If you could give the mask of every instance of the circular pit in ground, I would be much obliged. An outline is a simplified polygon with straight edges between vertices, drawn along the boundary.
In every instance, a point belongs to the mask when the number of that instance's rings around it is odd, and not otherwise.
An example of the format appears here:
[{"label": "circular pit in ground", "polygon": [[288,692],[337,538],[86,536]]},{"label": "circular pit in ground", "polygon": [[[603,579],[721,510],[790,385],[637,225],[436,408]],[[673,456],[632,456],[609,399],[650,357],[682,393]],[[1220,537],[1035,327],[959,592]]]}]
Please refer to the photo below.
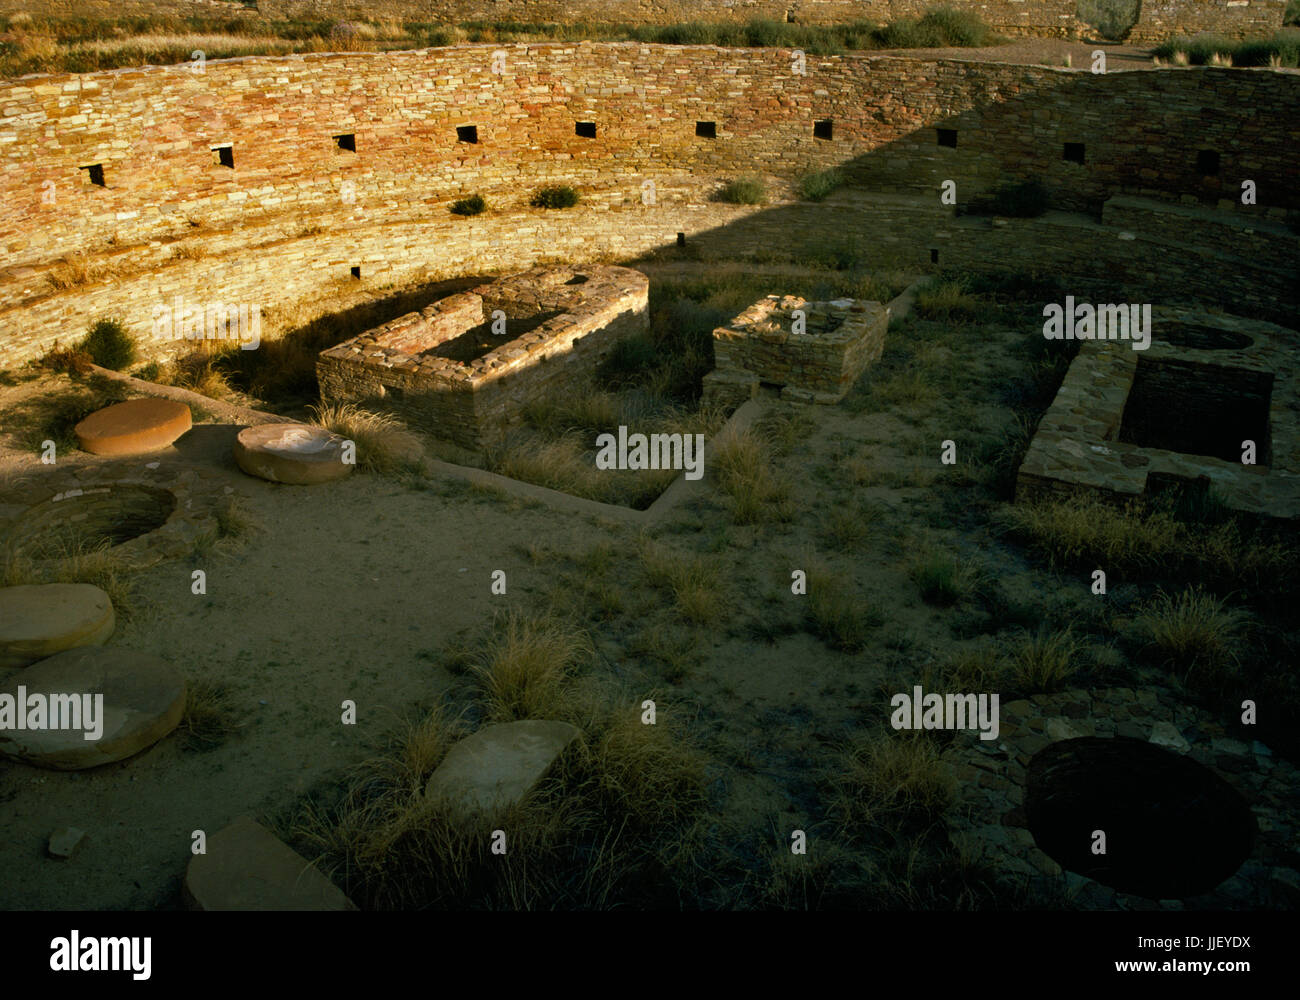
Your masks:
[{"label": "circular pit in ground", "polygon": [[175,495],[166,489],[138,484],[122,484],[68,490],[33,506],[15,520],[5,539],[15,552],[33,560],[55,559],[106,548],[113,548],[157,530],[167,523],[178,505]]},{"label": "circular pit in ground", "polygon": [[[1063,739],[1035,754],[1027,769],[1025,800],[1028,827],[1039,847],[1065,868],[1118,890],[1157,899],[1181,899],[1210,891],[1235,873],[1251,852],[1257,830],[1255,819],[1243,797],[1215,773],[1190,758],[1138,738],[1090,738]],[[1105,853],[1094,853],[1097,830],[1105,833]]]}]

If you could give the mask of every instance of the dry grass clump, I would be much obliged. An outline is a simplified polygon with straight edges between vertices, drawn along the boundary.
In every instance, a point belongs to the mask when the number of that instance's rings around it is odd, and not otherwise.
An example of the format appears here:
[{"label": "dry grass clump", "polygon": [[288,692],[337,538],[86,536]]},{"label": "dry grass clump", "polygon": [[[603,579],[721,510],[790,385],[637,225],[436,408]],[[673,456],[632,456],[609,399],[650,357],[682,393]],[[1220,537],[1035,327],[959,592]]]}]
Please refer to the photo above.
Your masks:
[{"label": "dry grass clump", "polygon": [[193,556],[202,559],[238,548],[248,536],[259,528],[259,523],[249,508],[246,499],[237,495],[233,495],[226,498],[215,507],[214,514],[215,526],[194,539]]},{"label": "dry grass clump", "polygon": [[96,586],[108,594],[119,621],[129,621],[136,610],[136,597],[134,585],[121,561],[110,551],[107,540],[94,544],[67,531],[44,543],[37,559],[8,545],[0,546],[0,587],[54,583],[84,583]]},{"label": "dry grass clump", "polygon": [[770,448],[760,433],[750,427],[742,431],[728,435],[714,448],[708,468],[715,470],[714,483],[729,498],[732,517],[736,524],[755,524],[771,518],[786,519],[791,515],[789,485],[774,472]]},{"label": "dry grass clump", "polygon": [[705,441],[726,419],[720,411],[710,408],[690,408],[672,403],[654,391],[631,389],[617,393],[591,388],[558,401],[545,401],[532,405],[525,414],[530,428],[512,434],[486,450],[485,466],[496,473],[594,501],[642,509],[648,508],[684,471],[677,469],[601,469],[596,466],[598,435],[608,433],[616,436],[619,426],[627,426],[632,433],[683,435],[705,435]]},{"label": "dry grass clump", "polygon": [[873,634],[884,622],[884,615],[873,601],[858,594],[851,581],[814,558],[805,556],[801,562],[807,573],[807,587],[805,621],[807,630],[821,639],[834,649],[847,653],[859,652],[867,646]]},{"label": "dry grass clump", "polygon": [[1122,508],[1081,497],[1061,500],[1019,503],[1004,510],[999,518],[1012,535],[1026,542],[1032,551],[1057,571],[1088,572],[1100,567],[1110,575],[1195,581],[1215,590],[1243,590],[1260,599],[1284,599],[1295,592],[1297,583],[1293,568],[1299,554],[1293,540],[1246,528],[1231,518],[1208,522],[1180,519],[1174,510],[1130,504]]},{"label": "dry grass clump", "polygon": [[77,288],[100,281],[112,276],[115,272],[112,265],[91,261],[82,253],[68,253],[50,267],[45,276],[47,283],[53,291],[62,291]]},{"label": "dry grass clump", "polygon": [[917,290],[913,309],[918,317],[948,323],[962,323],[986,319],[990,311],[990,306],[968,290],[963,282],[955,280],[933,282]]},{"label": "dry grass clump", "polygon": [[[706,796],[706,759],[665,719],[643,725],[638,701],[628,694],[586,686],[566,702],[563,714],[582,730],[582,738],[565,752],[542,783],[521,803],[494,815],[453,816],[444,803],[424,798],[424,787],[453,744],[468,734],[466,725],[439,709],[395,736],[379,755],[360,766],[339,794],[304,804],[290,834],[362,908],[586,909],[625,905],[677,905],[682,893],[691,891]],[[506,854],[492,854],[493,832],[505,832]],[[544,634],[548,628],[535,622],[523,628]]]},{"label": "dry grass clump", "polygon": [[423,446],[419,438],[394,417],[365,410],[351,403],[309,407],[315,415],[311,422],[356,443],[356,460],[360,468],[383,476],[422,471],[424,467]]},{"label": "dry grass clump", "polygon": [[1047,693],[1061,690],[1079,669],[1086,647],[1075,636],[1069,627],[1055,632],[1042,627],[1035,633],[1025,631],[1020,641],[1010,653],[1009,676],[1017,691],[1025,693]]},{"label": "dry grass clump", "polygon": [[184,749],[202,751],[213,750],[241,727],[241,714],[230,689],[227,685],[204,678],[188,678],[186,682],[186,704],[178,730]]},{"label": "dry grass clump", "polygon": [[155,371],[149,371],[154,377],[151,381],[186,389],[214,399],[224,399],[232,393],[225,373],[219,366],[219,359],[203,351],[196,351],[177,359]]},{"label": "dry grass clump", "polygon": [[1241,668],[1244,642],[1249,630],[1250,619],[1244,612],[1226,606],[1224,601],[1196,588],[1189,588],[1174,596],[1161,591],[1148,608],[1136,618],[1136,629],[1149,655],[1192,689],[1207,692],[1221,690],[1235,678]]},{"label": "dry grass clump", "polygon": [[650,585],[672,592],[678,613],[687,621],[696,625],[709,625],[718,622],[724,615],[724,599],[721,570],[717,563],[700,556],[677,552],[655,543],[644,542],[640,551],[641,563]]},{"label": "dry grass clump", "polygon": [[620,421],[621,412],[617,398],[611,393],[599,390],[592,390],[566,397],[559,401],[546,400],[535,404],[527,409],[525,416],[530,424],[541,431],[557,435],[572,431],[578,431],[593,434],[616,432]]},{"label": "dry grass clump", "polygon": [[885,825],[896,828],[928,824],[939,818],[952,798],[952,781],[941,768],[939,748],[923,734],[887,733],[869,737],[859,737],[845,747],[835,781],[834,810],[846,830],[861,826]]},{"label": "dry grass clump", "polygon": [[492,471],[508,477],[599,502],[645,509],[682,473],[678,470],[604,470],[596,468],[594,444],[581,431],[571,430],[550,438],[531,436],[516,437],[503,446],[486,452],[486,465]]},{"label": "dry grass clump", "polygon": [[962,647],[954,651],[937,667],[932,667],[923,672],[922,685],[925,690],[965,693],[1002,693],[1007,681],[1009,664],[1003,652],[995,642],[985,642],[974,646]]},{"label": "dry grass clump", "polygon": [[978,570],[972,562],[957,559],[947,552],[929,548],[914,558],[909,567],[909,575],[917,586],[923,600],[927,603],[943,607],[952,606],[971,594],[979,579]]},{"label": "dry grass clump", "polygon": [[472,669],[482,688],[489,718],[501,722],[528,719],[552,719],[565,717],[568,713],[566,694],[570,676],[593,655],[594,649],[588,636],[574,625],[556,617],[528,617],[513,613],[497,617],[491,636]]}]

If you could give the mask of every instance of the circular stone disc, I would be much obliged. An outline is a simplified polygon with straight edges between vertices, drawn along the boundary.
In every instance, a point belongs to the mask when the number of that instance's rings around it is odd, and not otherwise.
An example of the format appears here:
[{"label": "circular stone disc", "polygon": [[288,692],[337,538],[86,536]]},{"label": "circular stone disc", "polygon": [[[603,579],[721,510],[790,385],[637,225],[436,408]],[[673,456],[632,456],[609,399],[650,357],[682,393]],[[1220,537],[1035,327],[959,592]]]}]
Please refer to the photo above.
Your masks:
[{"label": "circular stone disc", "polygon": [[252,426],[239,431],[234,448],[234,456],[238,465],[247,473],[274,482],[293,484],[314,484],[341,478],[349,474],[354,466],[343,462],[343,444],[345,439],[322,428],[301,423],[279,423]]},{"label": "circular stone disc", "polygon": [[74,430],[83,449],[97,455],[123,455],[155,451],[166,447],[192,428],[192,419],[188,405],[172,400],[159,398],[142,398],[119,403],[95,412],[77,424]]},{"label": "circular stone disc", "polygon": [[[0,687],[0,754],[35,765],[60,770],[79,770],[117,761],[144,750],[171,732],[181,721],[186,701],[186,681],[162,659],[122,648],[84,647],[56,654],[25,669]],[[45,725],[63,722],[63,728],[16,728],[20,716],[26,725],[32,721],[33,702],[38,696],[46,702]],[[82,712],[81,718],[54,718],[57,694],[74,695]],[[97,739],[85,739],[90,723],[103,727]],[[96,695],[102,695],[102,713],[95,709]],[[85,712],[87,702],[83,695],[90,695],[88,716]],[[72,714],[65,700],[63,710]]]},{"label": "circular stone disc", "polygon": [[112,634],[115,626],[114,610],[109,596],[100,588],[87,584],[42,584],[0,588],[0,668],[22,667],[60,652],[77,647],[103,644]]}]

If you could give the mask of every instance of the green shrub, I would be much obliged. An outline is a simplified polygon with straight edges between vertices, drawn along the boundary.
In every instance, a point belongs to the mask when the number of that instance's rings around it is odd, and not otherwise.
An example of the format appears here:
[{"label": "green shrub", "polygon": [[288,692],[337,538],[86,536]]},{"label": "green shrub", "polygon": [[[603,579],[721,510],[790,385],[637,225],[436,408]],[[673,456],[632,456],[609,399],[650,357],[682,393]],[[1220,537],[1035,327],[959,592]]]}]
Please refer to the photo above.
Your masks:
[{"label": "green shrub", "polygon": [[767,193],[765,184],[761,179],[754,177],[741,177],[733,180],[726,184],[716,196],[719,201],[735,204],[759,205],[765,203],[767,199]]},{"label": "green shrub", "polygon": [[130,365],[137,358],[137,350],[135,341],[121,321],[113,318],[103,318],[91,325],[86,336],[76,349],[89,355],[95,364],[114,371],[120,371]]},{"label": "green shrub", "polygon": [[577,204],[579,200],[579,195],[572,187],[565,185],[555,185],[541,188],[535,193],[530,202],[531,206],[549,209],[561,209],[571,207]]},{"label": "green shrub", "polygon": [[800,182],[800,194],[803,199],[811,201],[822,201],[844,183],[844,177],[840,171],[832,169],[805,175]]},{"label": "green shrub", "polygon": [[464,216],[472,216],[482,213],[487,207],[485,199],[480,195],[475,194],[467,198],[458,200],[452,204],[450,211],[454,214]]},{"label": "green shrub", "polygon": [[1300,0],[1289,0],[1284,16],[1284,25],[1300,25]]},{"label": "green shrub", "polygon": [[878,31],[879,43],[886,48],[918,48],[973,47],[993,44],[996,38],[992,31],[978,16],[945,6],[932,9],[919,19],[899,19]]},{"label": "green shrub", "polygon": [[1103,39],[1112,40],[1123,40],[1137,22],[1140,12],[1140,0],[1079,0],[1077,11],[1078,17],[1096,30]]}]

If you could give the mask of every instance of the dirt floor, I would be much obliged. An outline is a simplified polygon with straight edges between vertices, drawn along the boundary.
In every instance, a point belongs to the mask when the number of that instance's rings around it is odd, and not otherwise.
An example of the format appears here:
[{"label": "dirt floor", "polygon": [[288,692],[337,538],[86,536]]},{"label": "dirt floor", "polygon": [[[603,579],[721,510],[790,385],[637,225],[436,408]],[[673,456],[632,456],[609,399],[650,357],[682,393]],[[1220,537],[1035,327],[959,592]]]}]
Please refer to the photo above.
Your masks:
[{"label": "dirt floor", "polygon": [[[529,606],[554,593],[559,565],[601,543],[610,543],[625,570],[627,610],[593,636],[612,672],[638,690],[668,689],[659,711],[679,713],[724,764],[715,775],[727,818],[740,830],[805,823],[816,804],[814,757],[881,711],[877,690],[889,677],[887,643],[908,636],[942,637],[941,613],[923,603],[905,576],[903,538],[931,507],[919,485],[938,473],[937,446],[895,415],[857,415],[838,407],[797,408],[769,401],[772,413],[802,412],[798,445],[782,460],[782,473],[804,484],[789,524],[734,527],[715,497],[688,506],[654,531],[670,547],[711,553],[724,566],[723,626],[705,633],[671,621],[662,594],[634,583],[639,528],[546,508],[434,475],[419,488],[364,474],[324,487],[277,486],[244,476],[229,457],[235,425],[202,426],[203,450],[161,455],[168,465],[213,467],[247,502],[259,528],[241,547],[215,557],[167,562],[137,574],[137,613],[114,634],[111,644],[162,656],[194,678],[210,678],[231,688],[243,727],[214,750],[195,753],[169,738],[139,757],[88,772],[61,773],[0,763],[0,796],[9,817],[0,855],[2,908],[137,908],[175,905],[193,830],[213,832],[243,812],[270,816],[365,757],[397,722],[439,701],[458,682],[438,661],[452,638],[483,629],[502,606]],[[856,586],[886,613],[880,647],[863,655],[836,652],[797,628],[769,643],[752,639],[746,629],[754,617],[798,617],[787,581],[812,550],[827,550],[826,511],[849,499],[878,511],[859,551],[838,553]],[[657,622],[681,636],[688,665],[676,684],[664,684],[665,666],[651,657],[628,654]],[[45,841],[64,824],[88,830],[90,843],[71,864],[45,858]],[[847,491],[839,470],[851,456],[882,482]],[[970,380],[996,372],[999,352],[990,344],[964,368]],[[32,457],[6,450],[0,472],[39,476]],[[0,414],[33,392],[49,383],[9,386],[0,396]],[[909,657],[914,667],[941,654],[949,641],[941,638]],[[488,584],[496,568],[507,572],[508,596],[492,596]],[[357,701],[359,725],[340,725],[340,702]],[[190,594],[190,572],[207,571],[207,596]],[[964,552],[974,547],[943,524],[938,535]],[[1003,573],[1003,586],[1031,592],[1034,583]],[[78,454],[64,462],[101,462]]]},{"label": "dirt floor", "polygon": [[[63,773],[0,762],[0,799],[9,817],[0,850],[0,908],[175,908],[194,830],[213,833],[241,814],[254,814],[293,841],[287,820],[308,794],[341,787],[399,725],[441,705],[473,723],[481,716],[459,663],[504,609],[549,610],[580,620],[597,647],[590,671],[621,686],[631,711],[647,697],[707,755],[714,888],[687,905],[726,907],[761,904],[780,870],[773,851],[796,829],[809,830],[825,850],[837,849],[831,795],[850,740],[888,731],[889,701],[963,654],[1021,642],[1036,629],[1074,630],[1079,687],[1168,683],[1120,642],[1123,617],[1151,593],[1152,587],[1118,581],[1101,603],[1082,577],[1050,571],[998,529],[1023,414],[1049,401],[1063,368],[1049,365],[1032,302],[1002,309],[985,303],[982,316],[943,320],[910,317],[891,326],[884,355],[839,406],[798,406],[765,396],[758,419],[784,499],[755,523],[739,523],[709,461],[699,490],[652,524],[631,523],[513,491],[471,484],[447,472],[387,477],[358,472],[345,481],[313,487],[278,486],[243,475],[229,456],[237,426],[217,411],[170,452],[147,458],[175,469],[206,468],[246,500],[255,529],[212,552],[160,563],[135,575],[134,615],[120,625],[110,644],[162,656],[193,678],[214,681],[230,691],[239,728],[210,749],[192,748],[177,734],[136,758],[83,773]],[[710,573],[713,616],[694,623],[646,573],[646,545],[700,560]],[[0,387],[0,477],[38,479],[43,469],[6,426],[35,396],[66,390],[66,376],[10,377]],[[849,642],[810,624],[807,597],[791,594],[791,573],[821,573],[861,625]],[[914,576],[917,558],[933,552],[964,567],[966,590],[951,602],[927,601]],[[89,831],[89,845],[70,863],[44,856],[50,832],[67,824]],[[743,278],[724,263],[725,281],[771,281],[773,293],[793,288],[790,274]],[[339,722],[344,699],[357,702],[358,725]],[[207,595],[190,593],[194,568],[207,572]],[[494,570],[506,571],[507,595],[490,593]],[[945,440],[957,442],[958,464],[940,462]],[[102,462],[73,452],[62,463]]]}]

